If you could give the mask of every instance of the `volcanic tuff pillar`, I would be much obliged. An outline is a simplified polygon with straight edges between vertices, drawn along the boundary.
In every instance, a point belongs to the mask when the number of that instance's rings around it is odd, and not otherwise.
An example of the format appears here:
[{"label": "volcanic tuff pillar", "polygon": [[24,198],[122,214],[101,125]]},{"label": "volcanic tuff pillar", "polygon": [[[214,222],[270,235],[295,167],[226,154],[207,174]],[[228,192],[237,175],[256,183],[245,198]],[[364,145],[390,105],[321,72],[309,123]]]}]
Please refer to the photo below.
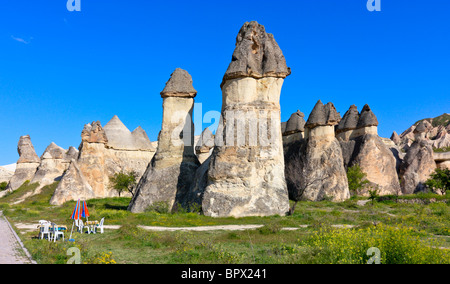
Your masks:
[{"label": "volcanic tuff pillar", "polygon": [[7,191],[11,192],[19,188],[23,183],[27,181],[31,181],[37,169],[41,162],[35,151],[34,147],[32,143],[29,135],[20,137],[18,145],[18,152],[20,157],[17,162],[17,166],[14,175],[11,179],[6,189]]},{"label": "volcanic tuff pillar", "polygon": [[194,152],[194,128],[192,117],[194,103],[194,99],[197,93],[192,84],[192,77],[184,70],[180,69],[176,69],[172,75],[161,95],[163,99],[163,116],[162,129],[158,139],[158,148],[155,156],[149,165],[146,172],[137,186],[136,193],[132,201],[129,206],[129,210],[135,213],[143,212],[150,206],[157,202],[166,202],[172,208],[179,203],[183,196],[189,189],[193,181],[195,173],[200,164]]},{"label": "volcanic tuff pillar", "polygon": [[205,215],[214,217],[231,216],[237,217],[254,216],[283,215],[289,210],[289,202],[284,173],[284,163],[281,130],[280,106],[279,102],[281,90],[284,80],[290,73],[290,69],[286,65],[285,59],[278,45],[271,34],[267,34],[264,27],[256,22],[244,23],[237,37],[236,47],[230,65],[223,79],[222,87],[223,99],[221,127],[216,136],[216,145],[210,161],[207,186],[203,194],[202,208]]}]

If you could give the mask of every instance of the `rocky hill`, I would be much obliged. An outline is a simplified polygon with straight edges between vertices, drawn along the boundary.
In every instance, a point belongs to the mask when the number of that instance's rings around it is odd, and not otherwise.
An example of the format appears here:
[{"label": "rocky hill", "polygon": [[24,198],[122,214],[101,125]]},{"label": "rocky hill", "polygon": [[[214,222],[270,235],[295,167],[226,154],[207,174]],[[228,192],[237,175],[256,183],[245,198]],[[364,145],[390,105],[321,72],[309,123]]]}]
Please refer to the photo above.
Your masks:
[{"label": "rocky hill", "polygon": [[423,122],[423,124],[426,128],[425,133],[425,138],[435,150],[446,151],[450,146],[450,114],[447,113],[442,115],[435,118],[429,118],[419,121],[413,125],[400,135],[394,132],[391,138],[402,150],[407,151],[415,140],[414,136],[414,132],[418,125]]}]

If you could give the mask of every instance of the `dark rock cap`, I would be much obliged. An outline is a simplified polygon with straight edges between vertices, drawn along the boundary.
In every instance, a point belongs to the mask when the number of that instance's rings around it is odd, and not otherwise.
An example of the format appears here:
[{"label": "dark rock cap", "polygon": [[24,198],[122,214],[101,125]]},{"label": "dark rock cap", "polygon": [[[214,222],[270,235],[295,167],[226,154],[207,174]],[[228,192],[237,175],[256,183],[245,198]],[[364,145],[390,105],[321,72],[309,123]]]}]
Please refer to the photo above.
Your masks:
[{"label": "dark rock cap", "polygon": [[334,105],[330,102],[326,105],[325,106],[326,116],[327,120],[326,121],[326,125],[337,125],[339,124],[341,120],[341,116],[340,115],[337,111]]},{"label": "dark rock cap", "polygon": [[304,119],[305,116],[300,110],[293,114],[292,114],[286,125],[286,130],[285,128],[284,134],[288,135],[293,134],[299,132],[304,132],[305,128],[306,121]]},{"label": "dark rock cap", "polygon": [[166,84],[165,88],[161,93],[162,98],[169,97],[183,97],[194,98],[197,93],[193,86],[193,81],[191,75],[186,71],[182,69],[178,68],[171,74],[171,77]]},{"label": "dark rock cap", "polygon": [[328,126],[337,125],[341,119],[340,114],[336,110],[336,109],[332,103],[328,103],[327,105],[323,105],[323,103],[319,100],[310,115],[306,124],[306,127],[310,129],[314,128],[318,126]]},{"label": "dark rock cap", "polygon": [[272,34],[266,33],[264,26],[259,24],[255,21],[250,22],[246,22],[240,30],[236,40],[236,47],[232,57],[232,61],[229,66],[224,76],[221,88],[226,80],[244,77],[251,77],[255,78],[272,77],[285,78],[291,74],[291,70],[287,67],[285,58],[282,52]]},{"label": "dark rock cap", "polygon": [[345,114],[343,118],[340,122],[337,128],[337,133],[345,132],[346,131],[353,130],[357,128],[358,122],[360,117],[359,112],[357,106],[353,105],[352,105],[348,111]]},{"label": "dark rock cap", "polygon": [[372,111],[369,105],[366,104],[361,112],[359,121],[358,122],[357,128],[361,128],[373,126],[378,126],[379,124],[377,118],[373,112]]},{"label": "dark rock cap", "polygon": [[424,133],[428,130],[427,129],[424,122],[423,121],[419,123],[415,129],[413,133],[415,134],[418,133]]}]

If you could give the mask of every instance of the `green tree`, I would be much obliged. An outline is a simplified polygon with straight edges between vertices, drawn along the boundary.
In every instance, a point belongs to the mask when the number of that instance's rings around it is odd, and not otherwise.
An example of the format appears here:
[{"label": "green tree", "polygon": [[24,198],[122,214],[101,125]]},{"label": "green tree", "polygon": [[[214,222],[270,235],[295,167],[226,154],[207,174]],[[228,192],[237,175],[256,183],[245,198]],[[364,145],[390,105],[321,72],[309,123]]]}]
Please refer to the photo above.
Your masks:
[{"label": "green tree", "polygon": [[114,189],[119,193],[119,198],[123,192],[127,192],[131,193],[132,196],[134,196],[134,191],[137,184],[137,180],[138,176],[137,173],[132,171],[127,173],[122,172],[114,174],[114,176],[110,177],[110,187]]},{"label": "green tree", "polygon": [[434,173],[431,175],[430,179],[425,182],[425,184],[428,188],[441,193],[441,194],[445,194],[446,192],[450,190],[450,170],[448,169],[436,169]]},{"label": "green tree", "polygon": [[359,190],[363,189],[363,187],[367,184],[369,184],[369,182],[366,178],[367,176],[368,175],[363,172],[358,164],[357,164],[349,168],[348,169],[347,174],[349,185],[349,189],[354,195],[358,194]]}]

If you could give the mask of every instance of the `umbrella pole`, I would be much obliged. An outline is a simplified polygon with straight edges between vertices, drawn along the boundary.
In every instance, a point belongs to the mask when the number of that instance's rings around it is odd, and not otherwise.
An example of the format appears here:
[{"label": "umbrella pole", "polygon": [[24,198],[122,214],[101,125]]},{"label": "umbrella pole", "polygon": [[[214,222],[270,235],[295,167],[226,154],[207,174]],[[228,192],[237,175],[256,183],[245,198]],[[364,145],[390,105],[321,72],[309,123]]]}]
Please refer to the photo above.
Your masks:
[{"label": "umbrella pole", "polygon": [[72,238],[73,231],[74,225],[75,222],[73,222],[70,236],[69,241],[69,242],[73,242],[74,240]]}]

